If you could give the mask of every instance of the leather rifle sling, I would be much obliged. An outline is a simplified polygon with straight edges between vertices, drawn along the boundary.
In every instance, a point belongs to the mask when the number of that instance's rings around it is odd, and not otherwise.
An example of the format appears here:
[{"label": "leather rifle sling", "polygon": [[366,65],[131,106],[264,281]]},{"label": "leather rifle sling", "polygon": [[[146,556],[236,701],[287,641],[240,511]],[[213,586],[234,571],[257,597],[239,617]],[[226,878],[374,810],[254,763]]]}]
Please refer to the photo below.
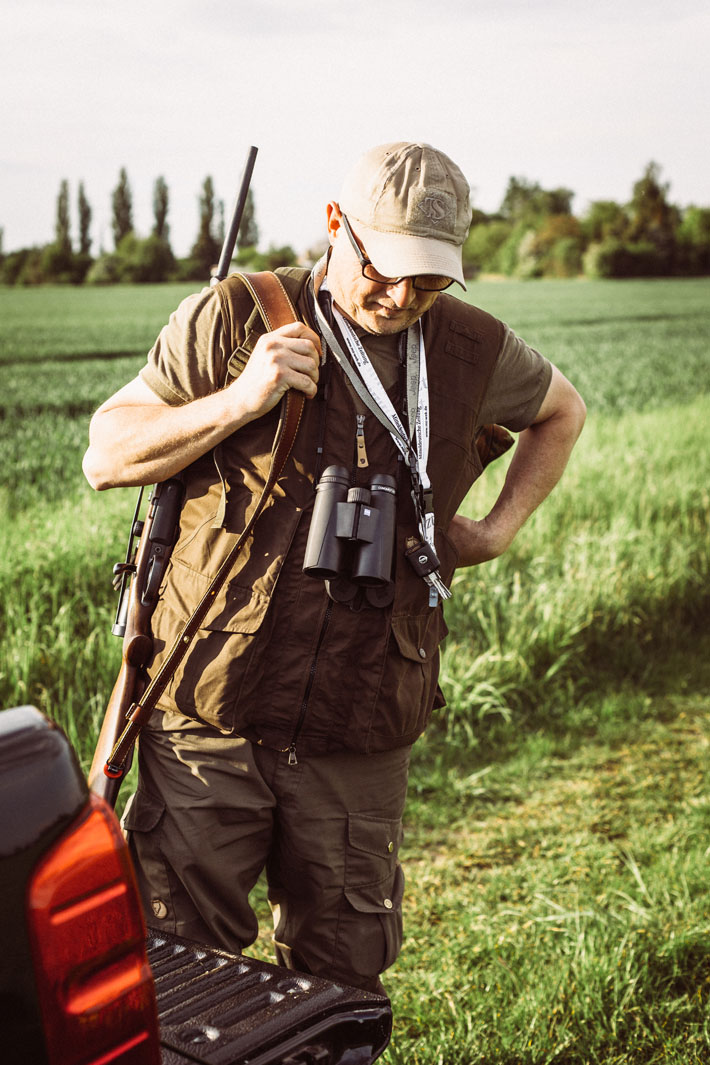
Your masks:
[{"label": "leather rifle sling", "polygon": [[[270,470],[257,504],[244,529],[219,568],[190,618],[188,619],[158,671],[148,685],[139,702],[133,703],[126,715],[128,723],[118,739],[104,767],[105,776],[114,778],[122,776],[124,764],[141,728],[145,724],[189,648],[217,595],[224,585],[271,493],[284,467],[293,446],[303,411],[305,397],[302,392],[291,389],[283,396],[281,413],[272,449]],[[251,274],[231,274],[230,279],[238,279],[248,290],[261,314],[268,332],[297,320],[297,313],[279,278],[270,271]]]}]

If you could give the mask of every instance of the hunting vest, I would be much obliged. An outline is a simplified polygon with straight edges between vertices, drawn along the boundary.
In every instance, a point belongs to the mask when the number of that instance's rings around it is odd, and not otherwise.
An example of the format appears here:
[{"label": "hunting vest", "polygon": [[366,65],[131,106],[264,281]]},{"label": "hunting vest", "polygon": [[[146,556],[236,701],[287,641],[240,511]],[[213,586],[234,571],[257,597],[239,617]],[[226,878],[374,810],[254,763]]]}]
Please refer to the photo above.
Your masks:
[{"label": "hunting vest", "polygon": [[[404,558],[405,540],[417,532],[409,474],[386,430],[371,416],[366,429],[369,468],[355,472],[356,413],[351,387],[331,357],[315,398],[307,401],[298,435],[286,466],[231,577],[216,598],[197,639],[159,704],[268,746],[318,754],[334,750],[379,751],[410,743],[423,731],[435,703],[444,704],[438,688],[438,648],[447,631],[441,606],[429,607],[427,587]],[[452,580],[457,554],[444,532],[483,467],[475,442],[480,406],[503,341],[504,326],[490,315],[443,293],[423,319],[429,383],[431,435],[428,471],[433,489],[437,550],[444,582]],[[186,495],[178,538],[153,620],[156,655],[151,672],[156,668],[247,521],[267,475],[279,408],[244,426],[185,470]],[[318,472],[333,463],[353,470],[354,483],[367,484],[373,473],[390,473],[397,479],[397,523],[394,603],[388,607],[353,610],[329,599],[323,583],[301,573]],[[241,372],[264,326],[245,289],[227,279],[216,286],[225,334],[232,350],[225,385]],[[302,319],[314,328],[307,293],[308,271],[288,269],[277,271]]]}]

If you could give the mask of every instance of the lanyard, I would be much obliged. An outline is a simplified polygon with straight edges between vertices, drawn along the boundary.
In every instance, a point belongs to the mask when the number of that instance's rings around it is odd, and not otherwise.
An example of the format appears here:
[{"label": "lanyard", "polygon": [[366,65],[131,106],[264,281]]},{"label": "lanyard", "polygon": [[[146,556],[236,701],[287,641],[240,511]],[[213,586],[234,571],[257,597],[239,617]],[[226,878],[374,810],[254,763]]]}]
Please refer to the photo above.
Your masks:
[{"label": "lanyard", "polygon": [[[352,365],[324,314],[314,293],[314,309],[321,334],[360,398],[388,431],[409,468],[412,482],[412,494],[420,535],[433,551],[435,524],[431,486],[427,471],[430,435],[430,414],[428,381],[423,333],[419,323],[407,330],[406,361],[409,433],[405,429],[401,419],[385,390],[360,339],[351,325],[333,304],[332,311],[352,359]],[[423,578],[430,587],[430,604],[435,605],[437,596],[448,598],[450,593],[439,576],[437,568]],[[325,278],[320,290],[328,289]]]}]

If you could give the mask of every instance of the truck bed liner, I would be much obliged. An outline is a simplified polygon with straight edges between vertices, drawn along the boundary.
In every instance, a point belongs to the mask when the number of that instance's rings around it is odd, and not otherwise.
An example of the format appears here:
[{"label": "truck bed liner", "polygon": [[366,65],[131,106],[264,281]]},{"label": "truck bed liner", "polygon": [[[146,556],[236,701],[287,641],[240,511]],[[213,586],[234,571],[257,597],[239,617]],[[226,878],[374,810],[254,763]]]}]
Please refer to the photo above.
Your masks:
[{"label": "truck bed liner", "polygon": [[391,1013],[388,998],[322,980],[243,956],[196,944],[172,935],[149,931],[147,942],[148,955],[155,980],[160,1023],[163,1065],[237,1065],[370,1065],[388,1044],[391,1030]]}]

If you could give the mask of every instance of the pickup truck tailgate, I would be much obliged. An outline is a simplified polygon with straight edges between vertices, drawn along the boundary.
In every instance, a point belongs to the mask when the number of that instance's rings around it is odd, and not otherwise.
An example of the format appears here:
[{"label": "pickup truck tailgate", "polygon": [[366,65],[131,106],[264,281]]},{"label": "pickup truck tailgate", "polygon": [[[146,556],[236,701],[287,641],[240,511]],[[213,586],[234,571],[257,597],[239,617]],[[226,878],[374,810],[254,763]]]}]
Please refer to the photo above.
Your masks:
[{"label": "pickup truck tailgate", "polygon": [[161,1035],[163,1065],[247,1065],[369,1065],[383,1052],[390,1038],[392,1020],[389,999],[258,961],[254,959],[202,946],[168,934],[149,933],[147,943],[148,955],[155,980]]}]

